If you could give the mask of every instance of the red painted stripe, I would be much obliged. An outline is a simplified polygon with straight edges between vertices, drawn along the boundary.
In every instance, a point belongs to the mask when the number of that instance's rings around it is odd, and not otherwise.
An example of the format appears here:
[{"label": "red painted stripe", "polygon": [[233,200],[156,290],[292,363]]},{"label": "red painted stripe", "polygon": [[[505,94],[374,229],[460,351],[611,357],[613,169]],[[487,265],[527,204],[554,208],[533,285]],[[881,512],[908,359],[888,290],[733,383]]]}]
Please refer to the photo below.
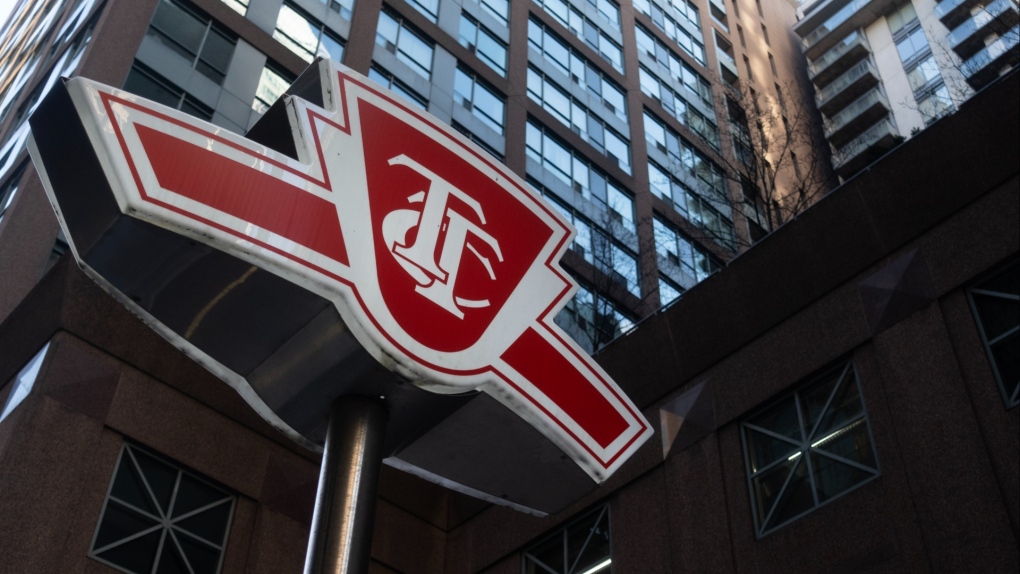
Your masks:
[{"label": "red painted stripe", "polygon": [[160,132],[143,125],[136,125],[137,132],[161,187],[194,200],[293,241],[345,265],[349,264],[335,205],[300,188],[199,146]]},{"label": "red painted stripe", "polygon": [[500,358],[529,381],[562,410],[604,449],[629,428],[627,421],[587,378],[555,348],[533,329],[529,328]]}]

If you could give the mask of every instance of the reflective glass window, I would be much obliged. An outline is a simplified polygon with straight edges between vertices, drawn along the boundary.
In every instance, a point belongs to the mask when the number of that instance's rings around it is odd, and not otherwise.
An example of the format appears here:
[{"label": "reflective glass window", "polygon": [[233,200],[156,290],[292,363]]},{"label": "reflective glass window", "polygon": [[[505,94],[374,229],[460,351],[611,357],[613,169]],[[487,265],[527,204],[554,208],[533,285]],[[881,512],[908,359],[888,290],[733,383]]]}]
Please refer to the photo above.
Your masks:
[{"label": "reflective glass window", "polygon": [[325,25],[305,14],[291,5],[285,4],[279,13],[273,37],[307,62],[311,62],[317,57],[329,58],[338,61],[342,61],[344,46],[344,41],[327,29]]},{"label": "reflective glass window", "polygon": [[410,28],[401,20],[387,12],[380,12],[376,38],[377,43],[396,55],[399,59],[424,78],[430,79],[434,49],[432,44]]},{"label": "reflective glass window", "polygon": [[502,76],[506,77],[507,53],[506,45],[482,25],[465,13],[462,13],[458,36],[458,42],[480,58],[484,62]]}]

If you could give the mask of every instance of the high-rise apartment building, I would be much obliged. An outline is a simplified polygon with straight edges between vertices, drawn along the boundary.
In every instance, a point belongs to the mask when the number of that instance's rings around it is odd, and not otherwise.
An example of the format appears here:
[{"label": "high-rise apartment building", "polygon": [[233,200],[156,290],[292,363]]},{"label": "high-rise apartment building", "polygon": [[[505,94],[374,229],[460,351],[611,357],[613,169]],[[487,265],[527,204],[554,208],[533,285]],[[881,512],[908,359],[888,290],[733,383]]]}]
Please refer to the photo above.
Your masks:
[{"label": "high-rise apartment building", "polygon": [[783,106],[797,107],[810,100],[799,47],[788,30],[795,18],[795,6],[786,0],[521,0],[145,0],[22,1],[11,17],[0,50],[0,172],[5,214],[46,223],[21,230],[21,224],[0,220],[0,264],[9,270],[0,281],[1,318],[65,248],[45,205],[21,206],[18,191],[33,171],[25,152],[29,116],[58,77],[80,75],[125,89],[241,133],[250,128],[315,57],[330,57],[364,74],[446,122],[523,176],[580,230],[565,263],[583,287],[558,320],[584,346],[593,351],[715,271],[778,223],[770,215],[776,201],[799,174],[827,162],[825,155],[799,149],[779,159],[776,188],[760,189],[741,173],[749,162],[748,118],[766,112],[787,120]]},{"label": "high-rise apartment building", "polygon": [[802,39],[819,110],[825,116],[825,132],[833,151],[833,165],[839,175],[847,178],[899,142],[958,107],[960,103],[1020,62],[1017,0],[818,0],[803,3],[803,16],[793,29]]}]

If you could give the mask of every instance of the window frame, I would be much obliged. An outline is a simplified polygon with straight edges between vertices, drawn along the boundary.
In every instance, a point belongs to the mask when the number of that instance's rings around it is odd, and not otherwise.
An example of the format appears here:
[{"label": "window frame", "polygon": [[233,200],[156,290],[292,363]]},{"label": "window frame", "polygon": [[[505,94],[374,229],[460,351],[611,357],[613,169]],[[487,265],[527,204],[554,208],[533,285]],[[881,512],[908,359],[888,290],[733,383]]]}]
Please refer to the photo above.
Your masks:
[{"label": "window frame", "polygon": [[588,536],[577,552],[574,564],[569,565],[564,562],[564,572],[578,573],[578,561],[584,556],[584,552],[595,530],[605,517],[608,545],[608,558],[595,566],[589,566],[587,572],[603,572],[606,567],[611,567],[613,553],[612,516],[609,502],[604,502],[588,510],[576,518],[547,533],[532,544],[522,552],[521,567],[522,572],[526,574],[528,570],[528,561],[532,560],[542,564],[535,570],[540,572],[550,567],[536,558],[530,556],[535,548],[545,545],[559,537],[563,540],[563,557],[564,561],[569,555],[568,543],[570,530],[575,527],[594,517]]},{"label": "window frame", "polygon": [[[215,572],[219,574],[223,568],[238,501],[237,493],[192,470],[184,465],[152,450],[125,440],[122,445],[104,496],[104,503],[92,535],[87,556],[92,559],[112,569],[129,574],[136,574],[98,555],[101,551],[105,551],[140,537],[140,533],[152,530],[152,533],[161,532],[160,540],[149,571],[157,569],[165,544],[169,543],[167,533],[175,529],[182,531],[186,535],[198,539],[207,546],[219,546],[219,555]],[[170,516],[163,520],[155,515],[145,517],[157,524],[143,529],[138,533],[121,538],[98,549],[95,547],[102,529],[111,500],[139,515],[146,516],[147,512],[142,512],[129,501],[120,500],[112,494],[122,466],[127,461],[141,477],[146,492],[153,500],[155,496],[148,486],[148,480],[143,473],[138,473],[139,465],[133,452],[137,451],[177,471],[172,493]],[[229,504],[222,539],[218,545],[197,536],[192,532],[172,524],[201,514],[222,504]],[[188,512],[181,516],[173,517],[172,512],[175,507],[173,500],[178,492],[184,476],[224,494],[223,498]],[[177,550],[188,559],[178,543]],[[153,530],[158,526],[162,527],[158,530]]]},{"label": "window frame", "polygon": [[981,341],[1004,403],[1004,408],[1008,411],[1020,406],[1020,383],[1011,391],[1007,389],[1001,375],[998,363],[991,350],[992,345],[1008,337],[1017,331],[1017,327],[1008,329],[989,342],[986,332],[985,323],[981,316],[973,296],[975,291],[982,295],[1003,298],[1004,293],[981,288],[981,287],[1013,271],[1020,266],[1020,260],[1015,259],[999,266],[990,272],[983,275],[970,286],[966,288],[967,300],[974,318]]},{"label": "window frame", "polygon": [[[769,401],[740,421],[740,432],[747,483],[756,537],[760,539],[853,492],[882,476],[881,465],[875,443],[869,412],[864,400],[864,395],[860,377],[855,362],[850,358],[844,358],[824,368],[795,385],[792,389]],[[808,469],[807,478],[812,493],[813,505],[773,526],[765,527],[782,502],[782,497],[799,467],[794,464],[775,497],[775,501],[763,519],[759,517],[758,500],[755,494],[754,478],[782,465],[785,454],[752,472],[751,452],[748,445],[747,433],[748,427],[755,427],[755,433],[763,431],[791,445],[795,440],[750,422],[768,414],[792,398],[797,417],[799,433],[805,436],[800,449],[791,449],[792,454],[784,460],[788,462],[801,456]],[[838,371],[839,374],[823,408],[818,413],[818,419],[808,431],[819,432],[825,415],[831,412],[830,408],[847,375],[852,375],[862,412],[849,423],[844,422],[840,427],[821,441],[809,443],[814,437],[811,432],[805,433],[805,427],[800,399],[801,393],[816,389]],[[842,458],[841,463],[856,467],[860,470],[870,472],[870,476],[835,494],[824,500],[819,499],[810,457],[811,452],[823,452],[825,456]],[[816,446],[830,437],[847,430],[862,422],[864,424],[875,465],[873,469],[832,453],[827,453]]]}]

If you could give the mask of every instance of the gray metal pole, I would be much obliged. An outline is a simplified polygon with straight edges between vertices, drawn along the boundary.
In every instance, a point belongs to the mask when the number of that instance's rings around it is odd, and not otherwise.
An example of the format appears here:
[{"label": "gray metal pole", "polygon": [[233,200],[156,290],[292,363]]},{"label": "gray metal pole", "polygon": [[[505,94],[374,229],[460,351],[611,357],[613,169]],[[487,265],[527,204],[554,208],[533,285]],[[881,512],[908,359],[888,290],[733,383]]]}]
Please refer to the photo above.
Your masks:
[{"label": "gray metal pole", "polygon": [[376,497],[382,457],[382,447],[388,416],[382,404],[370,398],[352,395],[337,398],[331,406],[330,414],[304,571],[305,574],[362,574],[367,572],[369,566]]}]

